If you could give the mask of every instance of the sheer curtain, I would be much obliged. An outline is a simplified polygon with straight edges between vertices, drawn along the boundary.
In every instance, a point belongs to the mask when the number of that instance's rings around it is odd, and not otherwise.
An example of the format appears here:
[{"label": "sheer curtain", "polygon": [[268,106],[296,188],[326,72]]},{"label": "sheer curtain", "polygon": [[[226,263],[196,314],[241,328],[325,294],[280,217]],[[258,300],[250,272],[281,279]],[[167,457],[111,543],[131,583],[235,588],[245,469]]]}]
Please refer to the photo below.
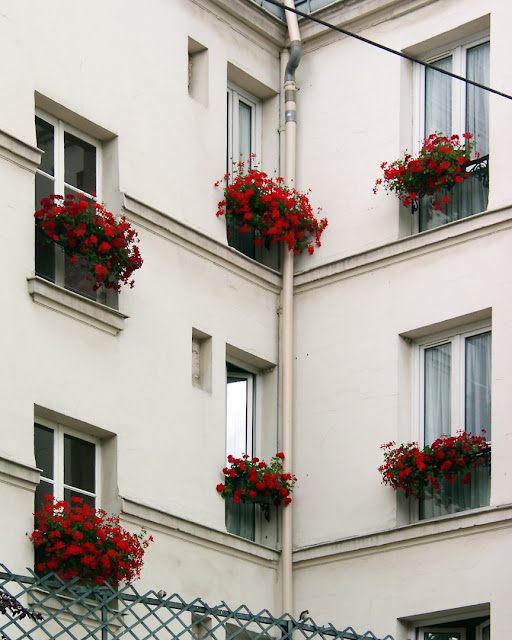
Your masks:
[{"label": "sheer curtain", "polygon": [[[486,430],[486,437],[490,441],[491,419],[491,332],[487,332],[465,338],[463,344],[465,363],[464,377],[465,413],[465,430],[480,436],[482,428]],[[432,443],[441,433],[448,434],[455,432],[451,422],[451,412],[452,344],[448,343],[427,349],[424,353],[424,381],[425,443]],[[470,483],[464,485],[462,476],[455,483],[442,482],[440,491],[427,493],[426,498],[420,501],[420,518],[430,518],[488,505],[490,498],[490,454],[484,454],[484,465],[472,470]]]},{"label": "sheer curtain", "polygon": [[[472,173],[471,177],[447,192],[451,199],[450,203],[443,206],[443,211],[436,211],[432,206],[433,197],[425,197],[420,205],[419,231],[423,231],[467,217],[486,210],[488,203],[488,185],[484,183],[482,171]],[[452,134],[452,79],[431,69],[425,69],[425,137],[435,132]],[[489,155],[489,98],[487,92],[471,85],[467,85],[465,100],[465,121],[453,124],[460,134],[464,130],[473,133],[477,142],[476,151],[482,156]],[[465,74],[470,79],[488,86],[490,79],[489,68],[490,44],[488,42],[465,50],[466,62]],[[438,68],[450,71],[462,72],[462,69],[452,69],[452,55],[434,63]]]},{"label": "sheer curtain", "polygon": [[430,444],[442,434],[449,434],[451,429],[451,342],[424,350],[424,431],[425,443]]}]

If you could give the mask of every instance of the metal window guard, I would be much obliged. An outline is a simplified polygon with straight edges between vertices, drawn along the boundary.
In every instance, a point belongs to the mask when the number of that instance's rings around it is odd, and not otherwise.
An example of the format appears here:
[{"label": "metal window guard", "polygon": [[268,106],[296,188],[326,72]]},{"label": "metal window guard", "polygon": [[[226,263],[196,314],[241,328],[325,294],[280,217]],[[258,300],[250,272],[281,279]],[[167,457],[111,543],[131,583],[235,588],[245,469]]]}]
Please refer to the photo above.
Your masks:
[{"label": "metal window guard", "polygon": [[[479,180],[482,184],[484,188],[489,189],[489,156],[488,154],[472,160],[466,165],[466,171],[471,175],[465,180]],[[420,200],[414,200],[411,204],[411,213],[415,213],[419,210],[420,204]],[[450,192],[455,186],[461,187],[464,183],[461,185],[454,185],[446,189],[446,192]]]},{"label": "metal window guard", "polygon": [[[188,603],[177,594],[167,597],[165,592],[151,590],[141,595],[133,586],[124,586],[118,589],[108,586],[101,587],[84,585],[75,581],[65,582],[53,574],[41,577],[30,571],[30,575],[23,576],[12,573],[5,565],[0,564],[0,591],[11,595],[34,612],[41,613],[44,619],[39,620],[13,615],[7,611],[0,618],[0,638],[7,640],[42,640],[46,638],[72,640],[132,638],[139,640],[159,639],[208,640],[333,640],[379,640],[370,630],[360,635],[351,627],[339,631],[333,625],[319,626],[310,618],[297,620],[287,614],[277,618],[265,609],[254,615],[244,604],[233,610],[224,602],[212,608],[199,598]],[[388,634],[383,640],[394,640]]]}]

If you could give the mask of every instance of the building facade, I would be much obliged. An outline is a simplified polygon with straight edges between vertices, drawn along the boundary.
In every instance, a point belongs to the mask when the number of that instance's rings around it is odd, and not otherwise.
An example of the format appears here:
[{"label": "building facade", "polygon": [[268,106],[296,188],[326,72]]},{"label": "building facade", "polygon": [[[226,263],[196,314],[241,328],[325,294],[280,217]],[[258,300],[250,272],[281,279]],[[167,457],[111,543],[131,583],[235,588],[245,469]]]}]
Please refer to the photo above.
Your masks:
[{"label": "building facade", "polygon": [[[268,459],[280,449],[280,255],[227,231],[224,219],[214,216],[222,193],[213,186],[234,160],[255,153],[266,172],[284,173],[284,74],[289,36],[280,9],[253,0],[153,0],[143,8],[137,2],[5,2],[0,17],[1,75],[5,94],[0,106],[0,167],[4,281],[3,382],[0,503],[9,520],[0,544],[2,561],[20,573],[35,560],[26,532],[32,531],[34,506],[47,492],[59,497],[78,495],[110,512],[120,512],[127,528],[144,525],[153,536],[142,577],[143,587],[178,591],[186,598],[280,610],[280,515],[273,511],[268,522],[259,511],[230,512],[215,490],[228,453],[247,453]],[[330,221],[319,250],[295,259],[294,426],[293,469],[299,479],[293,502],[295,616],[305,608],[316,621],[392,635],[398,640],[499,640],[509,637],[511,588],[508,574],[512,513],[508,464],[512,447],[507,418],[510,380],[509,248],[512,220],[508,173],[511,101],[305,19],[301,19],[302,59],[297,71],[298,113],[297,188],[312,189],[311,200]],[[512,78],[508,63],[510,6],[502,0],[369,0],[307,3],[296,7],[340,28],[510,95]],[[139,234],[143,266],[135,275],[135,287],[118,295],[93,292],[79,265],[73,269],[59,252],[42,244],[34,225],[34,205],[41,197],[60,190],[98,199],[113,213],[126,215]],[[381,484],[382,443],[416,441],[427,445],[440,434],[484,429],[493,455],[468,486],[419,502]],[[484,163],[441,213],[424,200],[414,213],[374,187],[382,163],[419,150],[421,140],[435,131],[460,134],[472,130]]]}]

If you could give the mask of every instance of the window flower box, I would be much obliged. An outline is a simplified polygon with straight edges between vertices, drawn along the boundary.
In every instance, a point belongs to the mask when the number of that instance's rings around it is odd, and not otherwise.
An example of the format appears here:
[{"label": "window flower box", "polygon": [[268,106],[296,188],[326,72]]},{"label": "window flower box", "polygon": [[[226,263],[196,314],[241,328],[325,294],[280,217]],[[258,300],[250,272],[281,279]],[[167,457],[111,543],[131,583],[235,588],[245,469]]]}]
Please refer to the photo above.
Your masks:
[{"label": "window flower box", "polygon": [[440,211],[451,201],[451,197],[446,193],[456,185],[462,183],[471,176],[467,169],[471,161],[472,151],[476,143],[472,141],[473,135],[467,132],[462,135],[462,140],[456,134],[449,137],[439,133],[432,134],[424,140],[418,156],[414,157],[407,152],[403,158],[390,163],[385,162],[380,166],[383,171],[383,178],[377,179],[374,189],[375,194],[380,185],[384,185],[385,191],[395,193],[405,207],[412,206],[413,212],[417,209],[419,201],[426,196],[435,196],[432,200],[431,205],[435,210]]},{"label": "window flower box", "polygon": [[[279,177],[273,179],[253,165],[246,169],[244,161],[236,165],[234,176],[227,172],[224,177],[227,182],[224,188],[224,199],[219,202],[217,216],[225,215],[229,226],[242,234],[253,233],[253,241],[256,246],[269,246],[278,242],[285,243],[290,251],[297,254],[307,250],[310,254],[314,253],[315,247],[321,246],[320,238],[327,224],[326,218],[318,220],[315,216],[307,195],[285,186],[283,178]],[[220,187],[220,180],[214,186]]]},{"label": "window flower box", "polygon": [[484,464],[484,455],[488,450],[488,446],[485,436],[476,436],[462,430],[457,436],[449,436],[443,435],[431,444],[420,449],[416,442],[402,444],[398,446],[393,442],[380,446],[384,451],[384,463],[379,468],[382,478],[382,482],[391,486],[395,490],[404,489],[406,497],[411,496],[420,499],[425,497],[426,492],[434,493],[440,490],[442,480],[452,484],[462,475],[464,485],[471,482],[471,470]]},{"label": "window flower box", "polygon": [[247,454],[238,459],[229,454],[228,459],[230,467],[224,467],[223,471],[225,478],[224,483],[218,484],[216,488],[224,500],[232,500],[235,504],[246,503],[259,505],[268,521],[271,505],[278,507],[282,505],[286,506],[292,502],[291,494],[297,480],[295,476],[289,473],[284,473],[282,463],[285,457],[283,453],[277,453],[268,464],[256,457],[251,458]]},{"label": "window flower box", "polygon": [[133,287],[134,282],[132,278],[133,273],[142,266],[142,259],[137,245],[138,239],[137,233],[123,216],[118,220],[99,203],[89,201],[84,195],[68,194],[64,197],[56,195],[41,199],[41,209],[35,212],[36,221],[47,242],[56,244],[62,248],[71,266],[81,262],[89,273],[88,279],[94,281],[93,291],[100,288],[120,290],[121,286],[127,284]]}]

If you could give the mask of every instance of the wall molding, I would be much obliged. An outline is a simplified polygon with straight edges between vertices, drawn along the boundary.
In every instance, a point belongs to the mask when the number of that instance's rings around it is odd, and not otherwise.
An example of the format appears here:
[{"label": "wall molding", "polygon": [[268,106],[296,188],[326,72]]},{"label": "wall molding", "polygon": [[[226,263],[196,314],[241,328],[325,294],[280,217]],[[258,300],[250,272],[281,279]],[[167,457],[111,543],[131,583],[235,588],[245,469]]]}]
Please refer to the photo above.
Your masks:
[{"label": "wall molding", "polygon": [[502,529],[512,528],[512,504],[496,507],[486,507],[481,509],[457,513],[433,520],[427,520],[396,528],[340,540],[327,542],[305,547],[295,550],[293,557],[295,570],[322,564],[327,564],[352,558],[377,554],[445,540],[486,533]]},{"label": "wall molding", "polygon": [[142,503],[132,498],[121,495],[123,518],[138,524],[152,525],[167,535],[228,555],[275,570],[278,565],[280,557],[280,551],[274,550],[259,544],[219,530],[188,520],[172,515],[157,508]]},{"label": "wall molding", "polygon": [[36,147],[23,141],[16,137],[0,129],[0,157],[19,166],[20,167],[35,174],[36,169],[40,164],[43,152]]},{"label": "wall molding", "polygon": [[222,268],[226,269],[266,290],[276,294],[280,294],[282,277],[279,273],[249,258],[232,248],[188,226],[167,214],[152,207],[124,193],[122,197],[122,205],[127,218],[151,232],[209,261]]},{"label": "wall molding", "polygon": [[385,268],[409,260],[418,258],[431,253],[444,250],[454,246],[482,238],[503,231],[512,229],[512,208],[509,206],[485,212],[427,231],[403,238],[367,251],[321,265],[295,274],[294,281],[295,286],[294,291],[296,295],[352,277],[358,276],[374,270]]},{"label": "wall molding", "polygon": [[39,483],[40,473],[39,469],[16,460],[0,456],[0,483],[9,484],[21,489],[34,493],[36,488]]},{"label": "wall molding", "polygon": [[130,317],[116,310],[61,287],[38,276],[31,276],[27,278],[28,291],[35,303],[57,312],[112,335],[117,335],[124,327],[124,321]]}]

